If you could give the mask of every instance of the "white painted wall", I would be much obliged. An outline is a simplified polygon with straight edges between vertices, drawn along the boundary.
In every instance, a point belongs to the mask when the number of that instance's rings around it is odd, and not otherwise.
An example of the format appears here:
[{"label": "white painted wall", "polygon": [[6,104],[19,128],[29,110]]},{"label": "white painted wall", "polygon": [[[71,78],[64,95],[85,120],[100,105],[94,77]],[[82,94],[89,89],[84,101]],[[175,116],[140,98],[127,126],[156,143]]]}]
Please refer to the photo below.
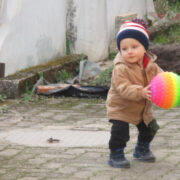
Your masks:
[{"label": "white painted wall", "polygon": [[4,62],[6,65],[5,71],[7,75],[28,67],[44,63],[53,59],[59,56],[65,55],[66,49],[66,31],[70,40],[71,53],[83,53],[88,55],[89,59],[96,61],[104,59],[108,57],[108,49],[110,41],[115,37],[115,16],[130,13],[137,13],[139,17],[142,17],[147,14],[147,15],[154,12],[153,0],[127,0],[129,1],[121,0],[0,0],[0,62]]},{"label": "white painted wall", "polygon": [[74,5],[76,8],[76,15],[74,18],[74,22],[75,26],[77,26],[76,40],[73,45],[71,49],[73,53],[78,53],[82,52],[88,55],[88,59],[96,61],[98,60],[107,58],[108,54],[108,38],[107,29],[107,19],[106,0],[74,0]]},{"label": "white painted wall", "polygon": [[44,63],[58,56],[65,55],[66,31],[66,0],[5,0],[1,0],[2,4],[1,5],[0,23],[1,21],[0,30],[0,62],[4,62],[6,65],[5,71],[7,75],[19,70],[25,68],[35,65]]},{"label": "white painted wall", "polygon": [[[70,17],[69,15],[70,21],[67,22],[70,23],[72,28],[70,28],[71,34],[70,32],[71,51],[74,53],[84,53],[88,56],[90,60],[98,61],[99,60],[106,59],[108,56],[108,48],[111,40],[115,39],[115,16],[122,15],[132,13],[137,13],[138,17],[142,18],[150,15],[155,14],[154,6],[153,4],[153,0],[127,0],[129,1],[121,0],[68,0],[70,8],[69,10]],[[70,12],[73,12],[72,15]]]}]

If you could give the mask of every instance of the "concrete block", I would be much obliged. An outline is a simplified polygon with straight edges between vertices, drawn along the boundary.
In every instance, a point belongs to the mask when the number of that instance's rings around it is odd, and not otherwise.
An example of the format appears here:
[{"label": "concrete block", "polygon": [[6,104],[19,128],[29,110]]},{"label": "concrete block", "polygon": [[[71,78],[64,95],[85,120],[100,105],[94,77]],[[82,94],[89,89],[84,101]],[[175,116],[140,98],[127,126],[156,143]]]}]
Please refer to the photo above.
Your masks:
[{"label": "concrete block", "polygon": [[27,88],[31,90],[32,88],[39,78],[39,73],[42,73],[44,78],[51,83],[55,83],[55,77],[58,72],[63,69],[70,73],[74,72],[76,67],[79,66],[79,61],[85,59],[87,59],[87,56],[83,55],[76,54],[72,55],[60,57],[56,59],[45,64],[32,67],[19,71],[16,73],[3,78],[0,78],[0,95],[4,95],[8,98],[16,98],[20,97],[23,93],[25,93]]},{"label": "concrete block", "polygon": [[130,20],[137,17],[137,13],[131,13],[129,14],[125,14],[120,16],[116,16],[115,19],[115,34],[116,36],[118,32],[121,25],[124,21]]},{"label": "concrete block", "polygon": [[[120,16],[116,16],[115,19],[115,38],[118,32],[120,27],[124,21],[130,20],[137,17],[137,14],[136,13],[133,13],[129,14],[125,14]],[[110,42],[109,49],[110,52],[117,53],[118,51],[116,43],[116,38],[114,39]]]}]

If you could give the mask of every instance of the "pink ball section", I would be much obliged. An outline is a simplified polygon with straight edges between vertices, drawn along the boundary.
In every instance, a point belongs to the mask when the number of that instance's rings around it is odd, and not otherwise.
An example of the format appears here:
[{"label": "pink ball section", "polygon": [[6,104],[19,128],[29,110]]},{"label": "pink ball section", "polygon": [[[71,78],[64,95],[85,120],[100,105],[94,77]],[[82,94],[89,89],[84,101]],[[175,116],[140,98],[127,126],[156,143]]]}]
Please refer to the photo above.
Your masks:
[{"label": "pink ball section", "polygon": [[179,105],[180,105],[180,76],[172,72],[163,72],[154,77],[150,83],[150,87],[152,95],[152,102],[157,106],[161,108],[165,108],[166,109],[175,107]]},{"label": "pink ball section", "polygon": [[153,103],[160,107],[162,106],[163,102],[164,94],[165,92],[163,80],[161,76],[157,76],[151,81],[150,85],[151,83],[152,102],[153,102]]}]

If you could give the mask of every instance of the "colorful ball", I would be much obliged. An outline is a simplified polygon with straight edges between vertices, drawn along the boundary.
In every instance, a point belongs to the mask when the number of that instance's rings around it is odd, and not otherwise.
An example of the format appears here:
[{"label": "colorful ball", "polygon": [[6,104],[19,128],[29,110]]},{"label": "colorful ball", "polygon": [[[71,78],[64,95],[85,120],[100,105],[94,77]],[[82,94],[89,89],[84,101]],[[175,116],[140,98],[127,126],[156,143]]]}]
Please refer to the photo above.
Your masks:
[{"label": "colorful ball", "polygon": [[180,76],[172,72],[163,72],[154,77],[150,83],[150,87],[152,95],[152,101],[155,105],[161,107],[159,108],[164,108],[166,109],[175,107],[179,105],[180,105]]}]

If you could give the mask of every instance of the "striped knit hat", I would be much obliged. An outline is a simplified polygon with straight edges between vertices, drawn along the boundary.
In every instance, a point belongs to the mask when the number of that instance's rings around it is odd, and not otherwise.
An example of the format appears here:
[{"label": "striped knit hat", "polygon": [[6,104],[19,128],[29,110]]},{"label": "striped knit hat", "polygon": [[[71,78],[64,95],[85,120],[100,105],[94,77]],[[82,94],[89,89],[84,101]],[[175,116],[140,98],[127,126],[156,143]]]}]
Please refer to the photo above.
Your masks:
[{"label": "striped knit hat", "polygon": [[143,45],[146,50],[148,50],[149,44],[149,33],[146,28],[142,25],[141,24],[129,21],[125,21],[127,22],[124,22],[121,26],[119,31],[117,35],[117,46],[120,51],[120,41],[126,38],[133,38],[137,40]]}]

